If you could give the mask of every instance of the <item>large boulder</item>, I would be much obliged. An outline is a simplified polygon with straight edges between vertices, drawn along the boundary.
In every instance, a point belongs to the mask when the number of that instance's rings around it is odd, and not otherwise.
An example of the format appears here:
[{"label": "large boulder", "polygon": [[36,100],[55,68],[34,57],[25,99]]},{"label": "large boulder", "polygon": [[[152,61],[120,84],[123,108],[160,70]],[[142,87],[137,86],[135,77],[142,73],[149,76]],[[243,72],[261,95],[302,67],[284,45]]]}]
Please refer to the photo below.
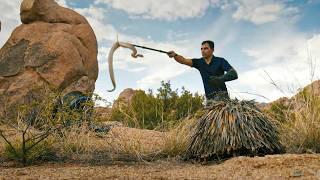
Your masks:
[{"label": "large boulder", "polygon": [[126,106],[130,106],[133,98],[137,91],[138,90],[135,90],[131,88],[128,88],[124,90],[119,94],[119,96],[115,102],[114,103],[112,107],[114,109],[116,109],[122,107],[122,105]]},{"label": "large boulder", "polygon": [[20,10],[20,15],[22,24],[15,29],[6,43],[0,50],[0,116],[4,111],[5,107],[9,109],[12,105],[24,103],[28,102],[34,98],[42,99],[43,93],[43,89],[61,92],[64,94],[74,91],[79,91],[86,94],[91,94],[94,90],[95,84],[98,74],[97,49],[97,41],[94,33],[88,22],[84,17],[72,10],[60,6],[53,0],[23,0]]}]

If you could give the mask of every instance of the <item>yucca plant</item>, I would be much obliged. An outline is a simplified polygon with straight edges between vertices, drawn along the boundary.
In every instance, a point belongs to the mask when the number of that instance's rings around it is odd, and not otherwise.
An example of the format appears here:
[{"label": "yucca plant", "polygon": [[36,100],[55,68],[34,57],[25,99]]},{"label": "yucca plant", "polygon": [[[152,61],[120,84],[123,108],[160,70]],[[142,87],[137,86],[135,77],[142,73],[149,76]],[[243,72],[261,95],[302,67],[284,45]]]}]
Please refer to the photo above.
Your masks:
[{"label": "yucca plant", "polygon": [[281,152],[282,148],[279,141],[277,125],[256,107],[254,101],[225,100],[223,101],[218,101],[212,104],[205,114],[196,122],[195,126],[191,129],[186,152],[183,159],[198,159],[198,160],[211,158],[215,159],[228,157],[236,155],[254,155],[276,153]]}]

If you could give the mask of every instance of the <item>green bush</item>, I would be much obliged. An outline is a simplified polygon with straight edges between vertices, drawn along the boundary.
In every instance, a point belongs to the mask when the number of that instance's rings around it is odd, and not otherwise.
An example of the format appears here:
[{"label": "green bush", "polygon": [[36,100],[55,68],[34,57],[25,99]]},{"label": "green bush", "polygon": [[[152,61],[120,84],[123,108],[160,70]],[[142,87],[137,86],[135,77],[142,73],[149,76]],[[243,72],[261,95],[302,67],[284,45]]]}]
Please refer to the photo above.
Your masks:
[{"label": "green bush", "polygon": [[181,95],[178,94],[178,89],[172,90],[170,82],[161,82],[161,87],[157,89],[156,95],[150,89],[147,93],[141,90],[136,91],[129,105],[123,103],[119,100],[119,106],[113,109],[112,114],[111,120],[115,121],[119,121],[131,127],[139,128],[152,129],[165,130],[169,129],[175,125],[181,120],[189,116],[193,116],[199,110],[203,107],[203,103],[204,97],[197,94],[193,94],[188,91],[183,87],[182,88]]}]

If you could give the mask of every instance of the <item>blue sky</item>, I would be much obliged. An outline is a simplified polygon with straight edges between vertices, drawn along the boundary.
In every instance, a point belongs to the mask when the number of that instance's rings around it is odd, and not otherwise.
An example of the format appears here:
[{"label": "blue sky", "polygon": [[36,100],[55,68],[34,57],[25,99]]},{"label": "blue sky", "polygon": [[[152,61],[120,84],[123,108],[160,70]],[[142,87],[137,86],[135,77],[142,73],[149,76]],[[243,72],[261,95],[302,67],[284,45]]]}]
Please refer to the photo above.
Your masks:
[{"label": "blue sky", "polygon": [[[200,57],[200,45],[203,40],[211,39],[216,43],[215,56],[224,57],[238,72],[239,76],[238,80],[227,83],[231,96],[240,99],[255,99],[262,102],[268,102],[283,96],[291,96],[300,88],[319,78],[320,38],[320,0],[182,0],[129,0],[59,0],[59,4],[72,9],[83,15],[87,18],[96,34],[99,46],[98,60],[100,69],[95,92],[107,100],[112,102],[125,88],[142,89],[146,90],[150,88],[156,90],[160,85],[161,81],[170,81],[174,89],[184,87],[193,92],[204,93],[201,77],[197,70],[180,64],[169,58],[164,54],[138,49],[139,53],[143,54],[145,58],[133,59],[130,55],[130,50],[126,49],[117,50],[114,57],[114,64],[117,86],[117,90],[111,93],[106,91],[113,88],[108,73],[107,55],[118,34],[120,41],[129,42],[166,50],[174,50],[179,54],[189,58]],[[2,46],[9,37],[13,29],[20,24],[19,17],[19,8],[20,0],[0,0],[0,18],[3,27],[0,36],[0,46]],[[270,76],[277,85],[277,88],[271,83]],[[315,74],[311,75],[314,68]]]}]

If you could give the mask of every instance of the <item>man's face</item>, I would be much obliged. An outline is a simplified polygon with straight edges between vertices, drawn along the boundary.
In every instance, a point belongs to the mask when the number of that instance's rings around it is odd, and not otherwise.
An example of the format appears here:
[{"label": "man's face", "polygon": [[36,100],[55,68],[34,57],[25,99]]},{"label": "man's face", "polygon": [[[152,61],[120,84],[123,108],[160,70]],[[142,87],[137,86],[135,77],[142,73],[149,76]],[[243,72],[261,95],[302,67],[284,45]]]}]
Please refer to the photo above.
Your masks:
[{"label": "man's face", "polygon": [[211,49],[209,45],[210,44],[204,43],[206,44],[201,45],[201,52],[203,57],[205,58],[209,57],[213,54],[214,50],[215,49]]}]

